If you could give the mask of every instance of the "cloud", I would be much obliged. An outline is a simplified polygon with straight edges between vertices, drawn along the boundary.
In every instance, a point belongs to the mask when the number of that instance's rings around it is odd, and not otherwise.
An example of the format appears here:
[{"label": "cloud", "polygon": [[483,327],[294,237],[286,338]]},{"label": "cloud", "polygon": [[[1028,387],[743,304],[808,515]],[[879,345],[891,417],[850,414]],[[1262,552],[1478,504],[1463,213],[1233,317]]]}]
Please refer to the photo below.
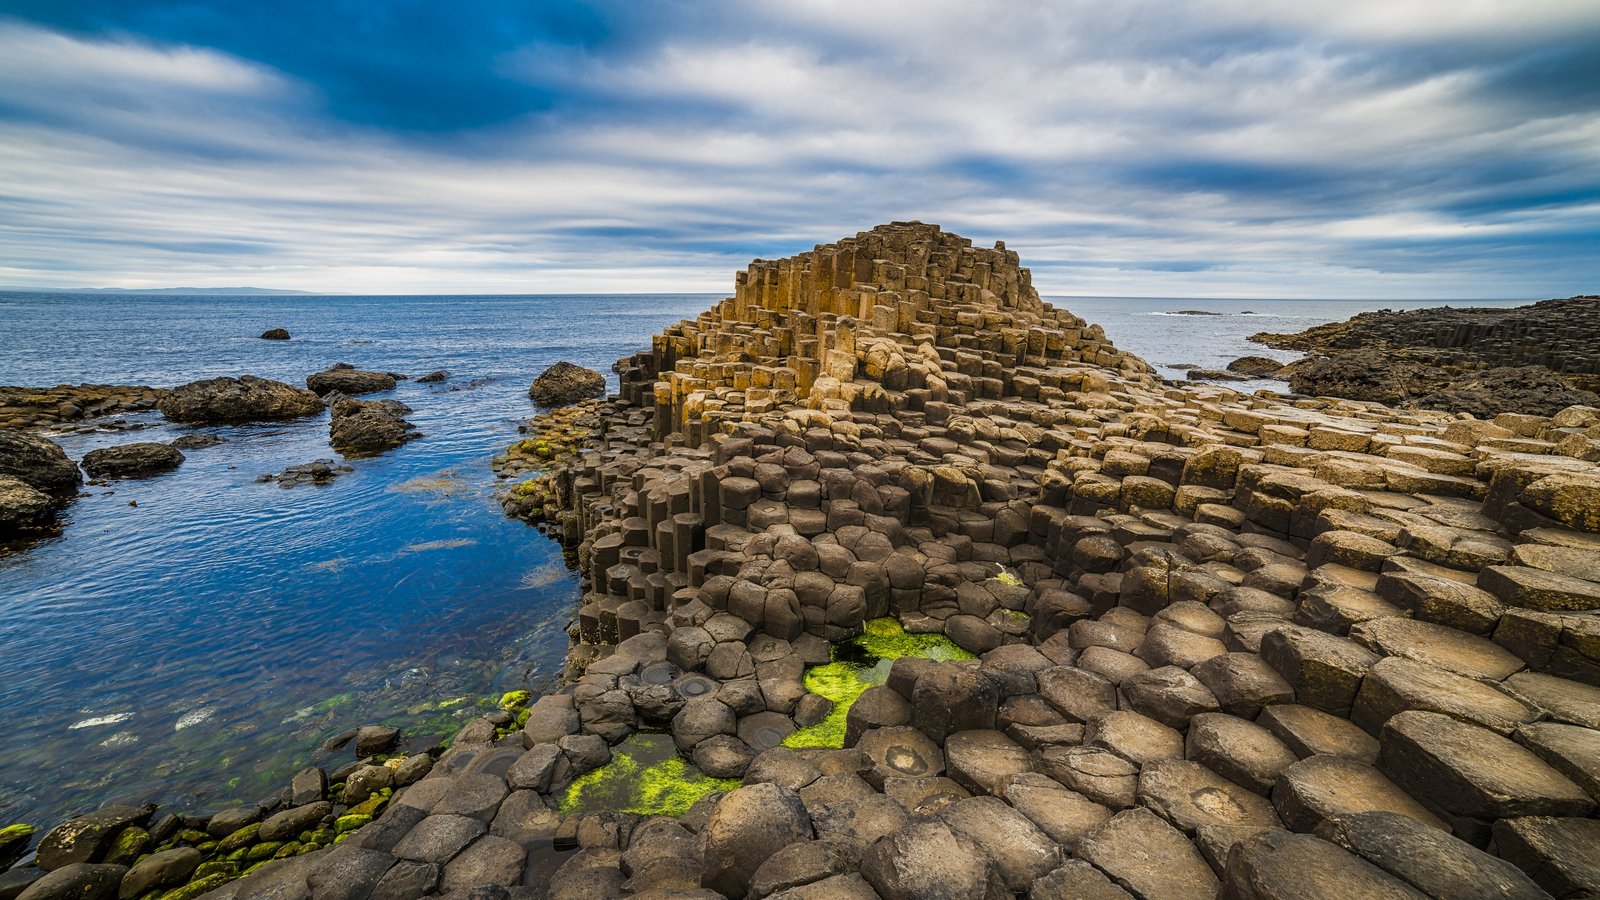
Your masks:
[{"label": "cloud", "polygon": [[1015,3],[987,9],[952,1],[564,5],[559,15],[510,4],[448,14],[435,7],[289,3],[280,9],[107,2],[24,9],[0,25],[0,284],[241,284],[360,291],[725,290],[748,258],[786,255],[891,219],[918,218],[1018,249],[1046,291],[1140,295],[1541,296],[1593,290],[1600,235],[1600,8],[1591,3],[1373,2],[1262,4],[1233,0]]}]

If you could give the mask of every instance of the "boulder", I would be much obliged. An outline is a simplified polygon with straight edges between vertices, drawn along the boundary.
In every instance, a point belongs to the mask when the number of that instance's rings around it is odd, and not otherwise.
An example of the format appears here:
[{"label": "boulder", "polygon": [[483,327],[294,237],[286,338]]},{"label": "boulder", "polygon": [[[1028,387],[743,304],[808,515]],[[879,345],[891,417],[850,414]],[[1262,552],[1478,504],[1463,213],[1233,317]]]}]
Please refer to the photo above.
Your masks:
[{"label": "boulder", "polygon": [[1000,900],[1014,896],[985,853],[977,844],[936,819],[916,819],[877,842],[862,857],[861,874],[883,900]]},{"label": "boulder", "polygon": [[276,381],[246,375],[238,377],[222,377],[189,383],[173,389],[158,401],[157,407],[166,419],[193,424],[214,424],[291,419],[314,415],[322,411],[324,404],[315,393]]},{"label": "boulder", "polygon": [[116,900],[121,879],[128,870],[122,865],[90,864],[81,862],[71,864],[52,870],[19,894],[17,900]]},{"label": "boulder", "polygon": [[54,517],[57,506],[57,500],[12,475],[0,475],[0,537],[48,524]]},{"label": "boulder", "polygon": [[59,445],[45,438],[16,430],[0,428],[0,476],[9,476],[60,502],[75,495],[82,479],[78,466],[69,459]]},{"label": "boulder", "polygon": [[259,337],[264,340],[274,340],[285,341],[290,340],[291,336],[288,330],[280,327],[265,330]]},{"label": "boulder", "polygon": [[395,400],[368,401],[340,398],[333,403],[330,424],[330,445],[345,457],[371,455],[400,446],[421,436],[404,416],[411,408]]},{"label": "boulder", "polygon": [[69,820],[50,830],[41,840],[36,850],[37,866],[48,871],[76,863],[88,863],[100,857],[108,848],[118,832],[130,825],[141,825],[148,821],[152,810],[148,807],[109,806],[90,814]]},{"label": "boulder", "polygon": [[146,477],[175,469],[186,459],[178,449],[166,444],[155,442],[138,442],[93,450],[86,454],[82,464],[83,468],[91,477],[125,479]]},{"label": "boulder", "polygon": [[566,405],[604,395],[606,387],[605,377],[599,372],[564,361],[559,361],[542,372],[533,382],[529,390],[529,397],[540,405],[550,407]]}]

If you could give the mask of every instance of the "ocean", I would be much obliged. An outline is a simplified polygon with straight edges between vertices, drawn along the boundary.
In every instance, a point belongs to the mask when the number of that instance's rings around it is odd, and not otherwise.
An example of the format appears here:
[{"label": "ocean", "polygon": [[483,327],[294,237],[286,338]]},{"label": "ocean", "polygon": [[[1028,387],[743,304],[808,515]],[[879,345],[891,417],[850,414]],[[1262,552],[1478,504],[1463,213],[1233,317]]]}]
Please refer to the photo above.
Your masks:
[{"label": "ocean", "polygon": [[[66,431],[53,436],[75,460],[96,447],[207,432],[228,442],[190,451],[179,470],[154,478],[92,487],[68,509],[60,536],[0,549],[0,820],[46,825],[118,798],[200,810],[273,795],[299,767],[349,758],[315,749],[327,737],[373,721],[399,725],[422,741],[449,732],[484,700],[514,689],[542,690],[559,674],[579,587],[554,542],[499,512],[489,462],[534,410],[525,392],[533,376],[562,358],[607,373],[616,358],[649,346],[651,333],[709,307],[720,295],[456,296],[208,296],[0,293],[0,384],[40,386],[81,382],[169,386],[221,375],[253,374],[294,383],[337,362],[418,376],[443,368],[452,376],[439,385],[404,381],[390,396],[409,404],[424,438],[369,460],[329,485],[284,489],[255,479],[288,466],[330,456],[326,415],[292,422],[197,429],[168,424],[155,412],[127,416],[125,430]],[[1215,368],[1246,354],[1294,358],[1247,343],[1255,331],[1293,331],[1369,309],[1437,305],[1441,302],[1130,299],[1077,297],[1051,301],[1105,327],[1114,342],[1181,379],[1179,364]],[[290,330],[290,342],[262,341],[256,335],[273,326]],[[1525,301],[1490,301],[1456,305],[1516,305]]]}]

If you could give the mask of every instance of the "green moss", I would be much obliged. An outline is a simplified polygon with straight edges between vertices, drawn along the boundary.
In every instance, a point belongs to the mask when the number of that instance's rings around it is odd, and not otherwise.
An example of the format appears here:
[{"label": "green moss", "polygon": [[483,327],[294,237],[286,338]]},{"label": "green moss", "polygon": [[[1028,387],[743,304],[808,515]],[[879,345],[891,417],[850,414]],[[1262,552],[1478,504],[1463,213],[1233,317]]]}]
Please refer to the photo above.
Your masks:
[{"label": "green moss", "polygon": [[1014,586],[1023,586],[1024,582],[1018,575],[1006,569],[1002,568],[1000,572],[991,578],[991,580],[1007,585]]},{"label": "green moss", "polygon": [[335,830],[341,834],[357,829],[371,822],[373,818],[370,814],[346,814],[336,819]]},{"label": "green moss", "polygon": [[249,862],[254,863],[271,858],[284,846],[283,842],[265,842],[249,848],[245,858]]},{"label": "green moss", "polygon": [[232,873],[224,874],[219,872],[201,877],[184,885],[168,891],[160,895],[160,900],[192,900],[210,891],[223,886],[233,877]]},{"label": "green moss", "polygon": [[532,697],[528,690],[515,690],[503,694],[499,701],[499,706],[504,709],[511,710],[517,710],[526,706]]},{"label": "green moss", "polygon": [[35,826],[20,823],[0,827],[0,846],[28,839],[36,832]]},{"label": "green moss", "polygon": [[908,634],[895,618],[879,618],[864,623],[863,634],[832,651],[832,662],[807,669],[805,680],[806,689],[833,702],[833,709],[822,722],[796,730],[783,741],[784,745],[792,748],[811,747],[843,747],[849,708],[868,687],[886,683],[889,668],[895,658],[910,657],[937,659],[965,659],[974,657],[941,634]]},{"label": "green moss", "polygon": [[670,735],[636,733],[612,749],[612,762],[578,778],[561,797],[557,809],[564,817],[602,809],[647,815],[681,816],[699,799],[713,792],[732,790],[740,785],[739,780],[712,778],[701,773],[679,757]]},{"label": "green moss", "polygon": [[217,844],[218,851],[225,854],[233,852],[254,842],[260,828],[260,823],[255,823],[239,829],[226,837]]},{"label": "green moss", "polygon": [[117,834],[105,856],[104,862],[125,865],[131,865],[141,855],[148,851],[153,842],[149,832],[136,826],[128,826]]}]

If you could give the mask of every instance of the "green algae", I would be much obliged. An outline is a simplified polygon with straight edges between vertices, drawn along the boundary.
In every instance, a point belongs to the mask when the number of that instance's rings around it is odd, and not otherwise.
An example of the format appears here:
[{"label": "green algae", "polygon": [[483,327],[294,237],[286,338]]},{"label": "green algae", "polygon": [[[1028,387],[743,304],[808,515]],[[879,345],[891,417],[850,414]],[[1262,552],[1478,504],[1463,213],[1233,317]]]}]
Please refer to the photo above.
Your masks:
[{"label": "green algae", "polygon": [[834,705],[827,717],[817,724],[798,729],[784,739],[784,746],[795,748],[815,747],[838,748],[843,746],[849,709],[867,688],[886,683],[889,669],[895,659],[913,657],[943,660],[974,658],[973,654],[961,648],[942,634],[909,634],[892,616],[866,621],[861,635],[832,649],[830,662],[807,669],[804,681],[807,690],[831,701]]},{"label": "green algae", "polygon": [[612,749],[612,758],[609,763],[576,779],[560,797],[557,808],[563,817],[604,810],[625,812],[648,816],[682,816],[699,799],[711,793],[731,790],[740,786],[740,780],[712,778],[701,773],[679,756],[670,735],[642,733],[632,734]]}]

